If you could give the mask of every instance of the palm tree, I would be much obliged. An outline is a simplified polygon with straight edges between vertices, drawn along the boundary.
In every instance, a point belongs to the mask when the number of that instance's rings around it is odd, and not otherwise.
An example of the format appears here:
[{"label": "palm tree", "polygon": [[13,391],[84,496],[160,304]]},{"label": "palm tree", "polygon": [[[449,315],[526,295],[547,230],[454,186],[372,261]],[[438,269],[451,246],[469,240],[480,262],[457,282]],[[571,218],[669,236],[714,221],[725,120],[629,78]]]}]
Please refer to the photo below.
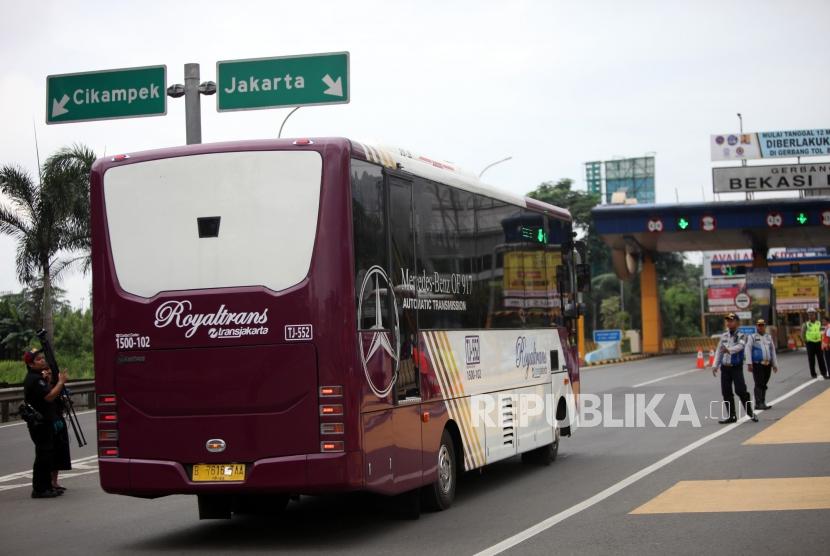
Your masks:
[{"label": "palm tree", "polygon": [[29,287],[42,289],[41,316],[42,324],[51,340],[54,332],[53,313],[54,285],[69,268],[81,264],[84,269],[88,268],[89,252],[89,170],[96,157],[91,150],[81,144],[61,150],[49,157],[40,170],[39,182],[35,183],[28,172],[16,165],[4,165],[0,170],[0,192],[8,198],[0,204],[0,233],[11,236],[18,241],[15,264],[19,281]]}]

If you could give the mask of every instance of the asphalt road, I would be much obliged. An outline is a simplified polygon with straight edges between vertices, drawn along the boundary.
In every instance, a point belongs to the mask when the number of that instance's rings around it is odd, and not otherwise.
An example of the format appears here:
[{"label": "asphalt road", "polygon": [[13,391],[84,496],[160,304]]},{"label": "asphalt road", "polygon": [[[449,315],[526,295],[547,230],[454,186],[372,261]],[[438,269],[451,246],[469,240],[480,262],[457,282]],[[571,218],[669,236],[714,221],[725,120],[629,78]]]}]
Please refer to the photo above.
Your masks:
[{"label": "asphalt road", "polygon": [[[516,554],[578,554],[825,553],[830,539],[830,509],[770,509],[766,511],[713,511],[693,513],[631,513],[681,482],[775,478],[830,477],[830,442],[771,445],[742,445],[750,438],[830,388],[830,381],[810,381],[804,351],[781,356],[781,370],[771,381],[767,402],[789,395],[760,416],[760,424],[746,421],[725,428],[710,417],[710,402],[719,402],[719,381],[708,371],[694,371],[694,356],[672,356],[583,370],[582,392],[600,396],[604,425],[582,427],[561,443],[559,459],[549,467],[523,465],[518,457],[469,474],[461,480],[455,505],[446,512],[423,514],[418,521],[395,519],[386,500],[370,495],[303,497],[279,517],[237,517],[229,521],[198,521],[195,498],[182,496],[145,500],[105,494],[98,485],[94,444],[94,415],[82,413],[81,420],[92,446],[72,450],[77,469],[61,481],[70,490],[58,500],[31,500],[28,475],[34,452],[24,426],[0,426],[0,553],[25,555],[36,548],[39,554],[141,553],[263,553],[276,551],[433,554],[495,554],[502,550]],[[677,406],[681,419],[676,427],[658,427],[646,417],[644,426],[609,426],[608,417],[626,422],[625,396],[636,403],[638,393],[644,403],[653,402],[658,419],[668,425]],[[719,417],[720,406],[712,405],[712,417]],[[635,411],[627,418],[636,425]]]}]

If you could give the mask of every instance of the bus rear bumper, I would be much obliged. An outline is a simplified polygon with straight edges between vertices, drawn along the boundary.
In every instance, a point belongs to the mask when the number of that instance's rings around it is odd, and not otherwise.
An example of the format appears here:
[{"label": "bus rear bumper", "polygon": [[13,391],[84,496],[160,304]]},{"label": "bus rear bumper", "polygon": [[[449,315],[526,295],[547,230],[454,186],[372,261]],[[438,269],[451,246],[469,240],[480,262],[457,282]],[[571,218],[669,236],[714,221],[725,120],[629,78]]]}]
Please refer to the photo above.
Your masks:
[{"label": "bus rear bumper", "polygon": [[176,494],[225,493],[308,493],[357,490],[363,488],[362,465],[362,452],[341,453],[311,454],[261,459],[248,466],[246,480],[242,482],[193,482],[188,475],[188,468],[181,463],[170,461],[120,458],[99,458],[99,472],[101,485],[105,492],[150,498]]}]

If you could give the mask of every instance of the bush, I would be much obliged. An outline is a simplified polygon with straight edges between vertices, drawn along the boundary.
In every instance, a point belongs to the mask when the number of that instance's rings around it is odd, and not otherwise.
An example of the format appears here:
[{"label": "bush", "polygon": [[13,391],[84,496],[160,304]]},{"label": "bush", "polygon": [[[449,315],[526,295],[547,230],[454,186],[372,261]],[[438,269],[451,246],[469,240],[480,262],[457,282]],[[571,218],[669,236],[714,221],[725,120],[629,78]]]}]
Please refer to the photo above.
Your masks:
[{"label": "bush", "polygon": [[[70,380],[87,380],[94,379],[94,374],[93,359],[91,354],[85,354],[81,356],[67,356],[65,357],[58,353],[56,358],[61,368],[68,371]],[[8,387],[22,384],[26,374],[26,368],[22,360],[0,360],[0,387]],[[1,386],[4,382],[8,386]]]}]

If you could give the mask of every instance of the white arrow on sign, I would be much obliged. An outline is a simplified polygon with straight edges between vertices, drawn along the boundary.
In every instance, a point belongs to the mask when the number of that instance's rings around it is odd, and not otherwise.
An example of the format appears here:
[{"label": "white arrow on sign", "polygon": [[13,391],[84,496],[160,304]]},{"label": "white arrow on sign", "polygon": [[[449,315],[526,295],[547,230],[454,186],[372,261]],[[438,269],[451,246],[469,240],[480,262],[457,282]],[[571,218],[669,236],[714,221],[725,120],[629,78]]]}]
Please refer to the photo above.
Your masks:
[{"label": "white arrow on sign", "polygon": [[52,118],[65,114],[69,111],[64,107],[70,98],[66,93],[59,102],[57,99],[53,99],[52,112]]},{"label": "white arrow on sign", "polygon": [[332,79],[330,75],[327,74],[321,79],[328,88],[322,93],[329,95],[336,96],[343,96],[343,93],[341,77],[339,77],[335,80]]}]

